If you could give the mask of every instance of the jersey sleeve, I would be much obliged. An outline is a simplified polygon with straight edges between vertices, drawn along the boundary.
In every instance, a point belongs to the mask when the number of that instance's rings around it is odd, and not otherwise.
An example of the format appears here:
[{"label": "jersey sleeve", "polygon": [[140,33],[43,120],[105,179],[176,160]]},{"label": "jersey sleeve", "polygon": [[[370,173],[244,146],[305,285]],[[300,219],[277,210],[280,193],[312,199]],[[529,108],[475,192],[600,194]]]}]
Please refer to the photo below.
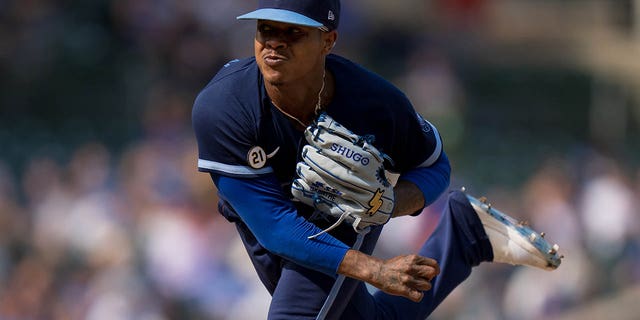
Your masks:
[{"label": "jersey sleeve", "polygon": [[196,98],[192,112],[192,122],[198,146],[198,170],[224,175],[240,177],[253,177],[272,172],[272,168],[266,165],[266,156],[263,150],[258,147],[257,137],[258,115],[250,108],[244,105],[233,95],[214,83],[205,88]]},{"label": "jersey sleeve", "polygon": [[402,94],[397,94],[395,100],[390,102],[394,105],[387,115],[387,119],[380,122],[388,121],[392,123],[393,128],[388,137],[382,136],[382,139],[390,139],[386,144],[391,145],[389,154],[395,163],[392,171],[402,173],[414,168],[425,167],[429,167],[436,163],[440,157],[443,151],[443,143],[440,135],[436,127],[421,116],[413,107],[407,97]]},{"label": "jersey sleeve", "polygon": [[415,114],[415,121],[417,122],[418,126],[422,132],[420,134],[423,141],[427,147],[426,151],[423,155],[427,157],[417,166],[420,167],[428,167],[436,163],[441,156],[443,152],[443,144],[442,139],[436,127],[432,124],[426,120],[417,112]]},{"label": "jersey sleeve", "polygon": [[271,252],[294,262],[302,266],[334,276],[349,247],[329,234],[324,233],[313,239],[308,239],[309,236],[319,233],[321,230],[298,214],[292,202],[283,195],[276,178],[273,174],[264,175],[258,178],[248,179],[216,175],[212,175],[221,197],[228,202],[249,228],[261,245]]},{"label": "jersey sleeve", "polygon": [[350,61],[335,55],[330,55],[328,61],[339,79],[350,84],[338,97],[328,111],[336,120],[360,135],[375,134],[375,145],[382,151],[391,157],[394,163],[388,170],[397,173],[401,173],[417,167],[428,167],[434,164],[439,158],[443,148],[442,140],[435,126],[424,119],[415,109],[409,98],[400,89],[384,78]]},{"label": "jersey sleeve", "polygon": [[443,144],[442,139],[436,127],[426,120],[417,112],[412,109],[406,115],[398,127],[400,131],[397,135],[402,138],[396,140],[397,142],[395,146],[402,155],[405,170],[418,167],[429,167],[435,163],[440,157],[443,151]]},{"label": "jersey sleeve", "polygon": [[403,95],[401,100],[400,117],[396,118],[396,127],[394,151],[400,162],[399,170],[401,174],[399,179],[412,182],[420,189],[424,197],[425,207],[436,201],[448,187],[450,182],[451,167],[448,158],[444,152],[442,139],[436,127],[421,116],[413,107],[407,98]]}]

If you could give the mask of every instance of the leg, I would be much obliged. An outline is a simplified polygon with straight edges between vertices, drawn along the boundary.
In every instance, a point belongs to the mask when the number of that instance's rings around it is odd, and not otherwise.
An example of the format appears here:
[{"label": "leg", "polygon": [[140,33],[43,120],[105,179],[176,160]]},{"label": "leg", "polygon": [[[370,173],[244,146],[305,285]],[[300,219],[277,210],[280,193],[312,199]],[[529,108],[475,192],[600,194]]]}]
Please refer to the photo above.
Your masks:
[{"label": "leg", "polygon": [[[316,319],[330,292],[336,279],[325,274],[302,267],[286,260],[283,265],[282,272],[276,288],[272,295],[272,299],[269,312],[268,319]],[[353,294],[363,282],[354,279],[346,278],[340,287],[337,297],[331,305],[325,319],[338,319],[350,301]],[[360,251],[371,254],[382,230],[382,227],[372,229],[364,238]],[[347,238],[346,243],[356,240]],[[350,235],[355,235],[352,231],[348,226]]]},{"label": "leg", "polygon": [[260,280],[271,295],[273,295],[280,277],[281,271],[280,269],[282,261],[280,257],[271,253],[262,246],[248,228],[242,221],[236,221],[235,225],[249,257]]},{"label": "leg", "polygon": [[[432,282],[433,288],[425,293],[423,300],[418,304],[407,299],[378,292],[371,296],[364,283],[350,279],[346,280],[327,319],[385,319],[424,319],[461,283],[470,275],[472,268],[484,261],[492,261],[546,268],[558,267],[560,261],[556,246],[551,247],[541,236],[525,226],[512,223],[511,218],[497,211],[477,203],[477,199],[472,199],[473,205],[467,195],[456,190],[450,193],[447,205],[434,232],[420,250],[418,254],[436,259],[440,265],[441,272]],[[326,275],[291,264],[285,264],[281,277],[273,297],[269,319],[314,319],[320,310],[335,279]],[[381,230],[370,233],[371,239],[366,239],[362,251],[370,254]],[[547,262],[542,265],[537,261],[541,259]]]},{"label": "leg", "polygon": [[280,280],[273,294],[267,319],[271,320],[302,319],[312,320],[316,318],[335,280],[333,277],[302,267],[290,262],[285,262],[282,272]]},{"label": "leg", "polygon": [[449,200],[438,225],[431,236],[419,251],[420,255],[427,256],[435,259],[440,263],[441,272],[432,282],[433,286],[431,290],[425,292],[423,300],[418,304],[402,297],[392,296],[382,292],[377,292],[372,296],[367,292],[364,286],[354,294],[349,305],[341,319],[424,319],[434,310],[455,287],[461,283],[470,275],[472,267],[483,261],[489,261],[493,259],[491,245],[480,220],[464,194],[456,191],[450,194]]},{"label": "leg", "polygon": [[472,268],[484,261],[491,261],[530,266],[548,270],[553,270],[559,266],[562,256],[558,254],[558,245],[552,246],[543,238],[543,234],[537,233],[524,224],[517,223],[510,217],[492,208],[487,204],[459,191],[452,191],[450,195],[445,209],[438,225],[431,236],[419,251],[420,255],[431,257],[440,263],[441,272],[432,282],[433,288],[425,293],[421,303],[414,303],[407,299],[378,292],[372,296],[365,290],[357,290],[343,315],[342,319],[425,319],[446,297],[450,292],[470,275]]}]

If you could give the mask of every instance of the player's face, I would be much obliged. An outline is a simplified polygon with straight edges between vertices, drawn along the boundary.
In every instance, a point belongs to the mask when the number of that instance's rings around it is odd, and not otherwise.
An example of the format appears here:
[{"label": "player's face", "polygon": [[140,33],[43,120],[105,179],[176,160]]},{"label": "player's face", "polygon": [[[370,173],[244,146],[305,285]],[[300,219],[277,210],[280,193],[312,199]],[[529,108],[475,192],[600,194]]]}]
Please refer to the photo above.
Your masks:
[{"label": "player's face", "polygon": [[321,76],[324,66],[324,59],[336,37],[330,33],[323,32],[317,28],[300,26],[291,24],[262,20],[258,20],[254,47],[257,63],[266,81],[274,85],[280,85],[313,79],[317,81],[318,72]]}]

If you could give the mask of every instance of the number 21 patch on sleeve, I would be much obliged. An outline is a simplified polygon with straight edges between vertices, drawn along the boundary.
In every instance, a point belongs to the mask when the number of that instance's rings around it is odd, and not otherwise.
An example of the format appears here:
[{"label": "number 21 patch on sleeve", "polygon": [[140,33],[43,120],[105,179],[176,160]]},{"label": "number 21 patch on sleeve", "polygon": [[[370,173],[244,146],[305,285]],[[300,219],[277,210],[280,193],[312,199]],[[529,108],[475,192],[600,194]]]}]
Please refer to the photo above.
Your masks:
[{"label": "number 21 patch on sleeve", "polygon": [[273,157],[279,150],[281,148],[277,147],[273,152],[267,155],[263,148],[259,146],[253,146],[247,154],[247,161],[250,167],[257,169],[263,168],[265,166],[268,159]]}]

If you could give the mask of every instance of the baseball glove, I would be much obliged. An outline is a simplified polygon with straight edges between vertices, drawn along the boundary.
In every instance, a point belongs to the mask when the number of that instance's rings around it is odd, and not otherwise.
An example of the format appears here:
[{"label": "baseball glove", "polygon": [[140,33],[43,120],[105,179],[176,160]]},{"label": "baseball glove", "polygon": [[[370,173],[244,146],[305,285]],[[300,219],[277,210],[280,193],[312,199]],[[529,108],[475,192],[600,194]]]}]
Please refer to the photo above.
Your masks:
[{"label": "baseball glove", "polygon": [[301,154],[303,160],[297,164],[297,177],[292,184],[292,193],[295,198],[321,212],[337,219],[334,224],[322,232],[310,237],[315,237],[334,228],[344,221],[350,224],[356,232],[361,232],[370,226],[384,224],[390,219],[394,206],[395,197],[393,187],[385,175],[384,162],[392,160],[373,146],[373,136],[359,136],[342,126],[324,112],[316,121],[305,130],[305,137],[309,144],[304,147]]}]

